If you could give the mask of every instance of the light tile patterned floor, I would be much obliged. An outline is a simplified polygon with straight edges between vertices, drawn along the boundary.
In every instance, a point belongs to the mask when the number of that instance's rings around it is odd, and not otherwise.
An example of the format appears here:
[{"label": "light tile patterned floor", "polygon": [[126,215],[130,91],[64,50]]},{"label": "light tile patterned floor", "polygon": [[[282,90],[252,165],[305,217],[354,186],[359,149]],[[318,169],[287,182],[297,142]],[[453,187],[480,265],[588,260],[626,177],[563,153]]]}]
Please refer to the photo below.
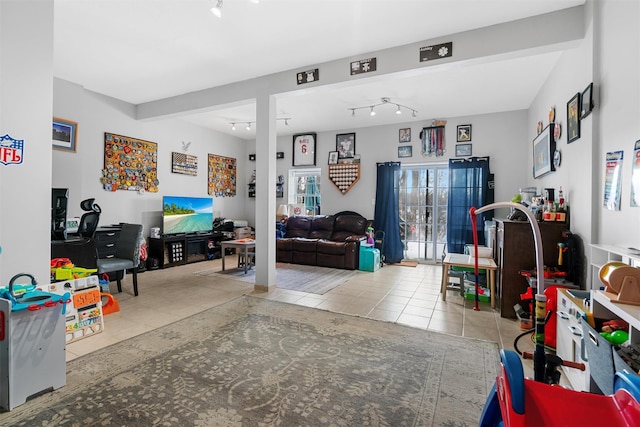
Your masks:
[{"label": "light tile patterned floor", "polygon": [[[491,309],[489,303],[480,303],[480,311],[473,310],[474,302],[466,300],[450,290],[444,303],[440,297],[441,266],[420,264],[416,267],[387,265],[373,273],[361,272],[347,282],[322,295],[280,289],[267,293],[254,292],[252,284],[219,277],[194,275],[194,272],[213,269],[221,266],[221,259],[147,272],[138,275],[140,293],[138,297],[133,296],[130,276],[125,277],[123,292],[114,294],[120,304],[120,312],[105,316],[105,331],[99,334],[67,345],[67,360],[173,322],[208,308],[213,307],[245,294],[337,312],[404,324],[414,327],[433,330],[455,335],[494,341],[502,348],[513,349],[513,339],[521,333],[518,322],[500,317],[499,313]],[[532,351],[530,340],[524,339],[520,341],[521,349]],[[229,265],[235,265],[235,257],[231,255],[226,258]],[[525,372],[529,375],[530,368],[525,361]],[[115,283],[111,283],[111,290],[116,291]]]}]

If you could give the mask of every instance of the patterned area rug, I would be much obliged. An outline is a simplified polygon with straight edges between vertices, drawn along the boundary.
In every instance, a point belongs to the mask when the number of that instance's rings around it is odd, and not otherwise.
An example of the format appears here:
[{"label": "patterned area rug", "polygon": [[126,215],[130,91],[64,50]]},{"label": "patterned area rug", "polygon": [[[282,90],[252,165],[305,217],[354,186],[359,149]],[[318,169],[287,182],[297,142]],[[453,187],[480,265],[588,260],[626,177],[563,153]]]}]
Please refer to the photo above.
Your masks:
[{"label": "patterned area rug", "polygon": [[[283,263],[276,263],[276,287],[292,290],[318,294],[322,295],[332,289],[349,280],[357,274],[369,274],[356,270],[346,270],[314,266]],[[252,268],[245,274],[243,269],[230,268],[224,271],[217,269],[208,270],[197,272],[194,274],[210,276],[221,276],[255,284],[255,270]]]},{"label": "patterned area rug", "polygon": [[40,396],[0,416],[1,426],[213,426],[217,427],[278,426],[477,426],[485,399],[494,383],[498,360],[498,347],[496,343],[451,336],[394,324],[245,296],[177,322],[76,359],[67,364],[67,386]]}]

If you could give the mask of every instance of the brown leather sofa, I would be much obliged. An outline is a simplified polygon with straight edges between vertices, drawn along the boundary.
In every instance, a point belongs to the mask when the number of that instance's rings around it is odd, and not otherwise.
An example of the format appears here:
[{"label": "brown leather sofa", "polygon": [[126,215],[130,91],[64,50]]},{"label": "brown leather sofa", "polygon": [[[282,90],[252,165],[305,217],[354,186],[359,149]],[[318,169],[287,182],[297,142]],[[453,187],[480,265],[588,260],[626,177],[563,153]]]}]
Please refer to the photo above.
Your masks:
[{"label": "brown leather sofa", "polygon": [[277,262],[313,265],[354,270],[359,268],[359,243],[366,238],[365,233],[370,221],[355,212],[346,211],[333,215],[299,216],[290,217],[287,221],[285,237],[276,241],[277,253]]}]

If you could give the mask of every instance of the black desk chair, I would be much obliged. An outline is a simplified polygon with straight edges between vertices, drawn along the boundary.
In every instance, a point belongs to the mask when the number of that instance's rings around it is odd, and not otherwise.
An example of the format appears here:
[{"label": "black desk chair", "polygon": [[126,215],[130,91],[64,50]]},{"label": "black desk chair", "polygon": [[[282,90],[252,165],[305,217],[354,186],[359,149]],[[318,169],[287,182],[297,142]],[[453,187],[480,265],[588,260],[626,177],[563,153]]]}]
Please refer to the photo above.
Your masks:
[{"label": "black desk chair", "polygon": [[[117,241],[115,247],[115,257],[111,258],[97,259],[98,274],[117,272],[130,269],[132,272],[134,295],[138,297],[137,273],[137,269],[140,259],[140,255],[139,251],[142,240],[142,232],[143,226],[139,224],[123,224]],[[117,282],[118,292],[122,292],[121,276],[117,275]]]},{"label": "black desk chair", "polygon": [[81,236],[93,239],[95,235],[96,230],[98,226],[101,210],[100,206],[94,203],[95,199],[91,198],[92,199],[87,199],[81,202],[81,208],[88,213],[82,215],[78,229],[77,233]]}]

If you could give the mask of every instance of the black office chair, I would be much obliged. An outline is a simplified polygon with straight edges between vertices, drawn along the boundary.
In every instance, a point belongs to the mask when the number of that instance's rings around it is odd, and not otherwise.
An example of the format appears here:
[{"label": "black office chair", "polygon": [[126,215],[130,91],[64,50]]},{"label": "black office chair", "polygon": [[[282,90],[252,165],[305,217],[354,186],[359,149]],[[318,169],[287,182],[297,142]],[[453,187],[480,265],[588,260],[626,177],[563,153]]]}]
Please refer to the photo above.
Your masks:
[{"label": "black office chair", "polygon": [[[143,226],[139,224],[128,224],[124,223],[121,228],[118,239],[115,246],[115,256],[112,258],[99,258],[97,261],[98,275],[126,270],[131,270],[133,282],[134,295],[138,296],[137,272],[140,259],[140,245],[142,241],[142,234]],[[122,292],[121,276],[117,275],[117,282],[118,292]]]},{"label": "black office chair", "polygon": [[80,207],[88,213],[82,215],[78,229],[78,234],[83,237],[94,238],[96,230],[98,226],[101,210],[100,206],[94,203],[95,199],[91,198],[92,199],[87,199],[81,202]]}]

